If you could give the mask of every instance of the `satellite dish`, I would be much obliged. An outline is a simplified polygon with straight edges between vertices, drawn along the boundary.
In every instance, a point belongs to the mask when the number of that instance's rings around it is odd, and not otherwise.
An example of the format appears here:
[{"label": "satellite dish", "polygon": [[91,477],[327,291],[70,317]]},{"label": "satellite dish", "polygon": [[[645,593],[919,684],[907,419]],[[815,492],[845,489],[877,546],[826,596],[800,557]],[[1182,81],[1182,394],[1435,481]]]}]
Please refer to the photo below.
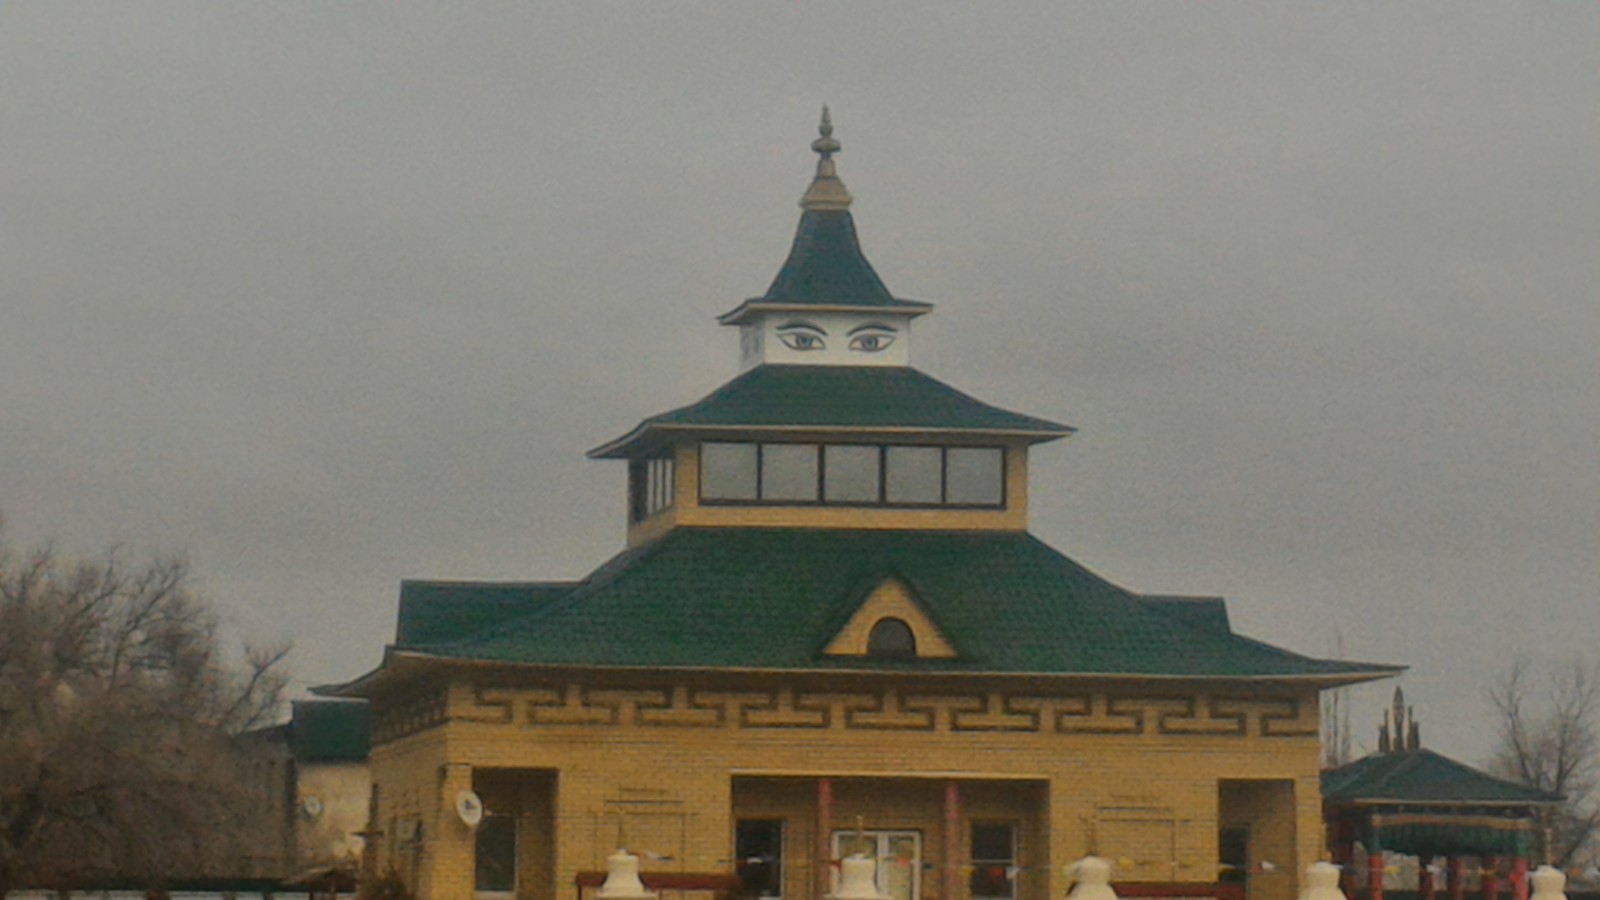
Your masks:
[{"label": "satellite dish", "polygon": [[458,816],[464,824],[470,827],[476,827],[482,820],[484,813],[483,803],[477,794],[470,790],[463,790],[456,795],[455,808]]},{"label": "satellite dish", "polygon": [[301,802],[301,809],[307,817],[314,819],[318,818],[323,812],[323,803],[317,796],[307,796]]}]

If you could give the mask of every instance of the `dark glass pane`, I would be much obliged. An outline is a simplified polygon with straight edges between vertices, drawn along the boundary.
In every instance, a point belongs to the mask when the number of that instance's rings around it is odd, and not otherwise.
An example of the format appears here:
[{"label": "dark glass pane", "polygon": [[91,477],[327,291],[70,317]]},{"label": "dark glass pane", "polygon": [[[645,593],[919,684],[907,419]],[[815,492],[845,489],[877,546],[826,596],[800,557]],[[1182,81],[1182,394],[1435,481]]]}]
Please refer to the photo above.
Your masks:
[{"label": "dark glass pane", "polygon": [[761,450],[761,500],[814,501],[818,500],[818,446],[806,444],[763,444]]},{"label": "dark glass pane", "polygon": [[970,855],[972,866],[972,873],[969,883],[970,895],[975,898],[1008,898],[1014,896],[1014,834],[1012,825],[1005,823],[977,824],[972,825]]},{"label": "dark glass pane", "polygon": [[879,501],[880,451],[877,446],[831,445],[825,447],[824,499],[831,502],[859,502],[871,503]]},{"label": "dark glass pane", "polygon": [[935,504],[941,502],[941,449],[936,447],[891,447],[886,450],[886,496],[889,503],[922,503]]},{"label": "dark glass pane", "polygon": [[906,657],[915,656],[915,638],[909,626],[902,620],[895,618],[886,618],[876,623],[869,635],[867,652],[869,656],[892,657]]},{"label": "dark glass pane", "polygon": [[651,481],[650,492],[651,502],[649,512],[653,514],[671,505],[672,501],[672,481],[674,464],[672,458],[661,458],[650,461],[650,477]]},{"label": "dark glass pane", "polygon": [[505,815],[486,815],[475,829],[475,890],[487,892],[512,892],[515,888],[516,860],[516,821],[514,817]]},{"label": "dark glass pane", "polygon": [[1003,500],[1003,451],[999,448],[949,448],[947,452],[946,489],[946,502],[952,504],[999,505]]},{"label": "dark glass pane", "polygon": [[757,500],[756,484],[757,468],[757,448],[755,444],[733,443],[702,443],[700,457],[700,473],[701,497],[710,500]]},{"label": "dark glass pane", "polygon": [[647,464],[639,461],[632,461],[629,465],[629,510],[631,519],[637,521],[645,518],[648,514],[647,504],[648,500],[648,493]]},{"label": "dark glass pane", "polygon": [[736,825],[736,869],[747,897],[782,897],[782,844],[783,820],[755,820],[739,820]]}]

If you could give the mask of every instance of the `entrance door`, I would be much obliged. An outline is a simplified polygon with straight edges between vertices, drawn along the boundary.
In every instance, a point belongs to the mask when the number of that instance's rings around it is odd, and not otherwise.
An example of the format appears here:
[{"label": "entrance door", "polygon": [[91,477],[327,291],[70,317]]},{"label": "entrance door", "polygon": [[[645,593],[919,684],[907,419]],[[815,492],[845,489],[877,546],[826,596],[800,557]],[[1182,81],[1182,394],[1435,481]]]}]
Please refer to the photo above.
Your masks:
[{"label": "entrance door", "polygon": [[1218,856],[1219,864],[1219,883],[1238,885],[1248,890],[1249,856],[1249,828],[1242,826],[1233,826],[1219,828]]},{"label": "entrance door", "polygon": [[[876,881],[878,890],[896,900],[916,900],[920,899],[921,855],[921,837],[918,831],[847,830],[833,832],[832,841],[833,856],[837,859],[859,853],[875,859],[877,864]],[[834,871],[834,891],[838,889],[838,871]]]}]

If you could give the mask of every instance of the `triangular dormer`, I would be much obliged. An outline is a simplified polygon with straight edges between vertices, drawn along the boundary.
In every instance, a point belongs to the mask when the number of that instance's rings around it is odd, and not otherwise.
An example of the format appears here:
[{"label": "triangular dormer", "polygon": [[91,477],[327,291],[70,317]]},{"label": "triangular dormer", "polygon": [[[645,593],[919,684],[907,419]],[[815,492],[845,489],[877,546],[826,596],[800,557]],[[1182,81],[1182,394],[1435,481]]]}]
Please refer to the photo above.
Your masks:
[{"label": "triangular dormer", "polygon": [[907,586],[896,577],[883,579],[866,597],[842,628],[832,638],[823,651],[825,656],[838,657],[952,659],[959,655]]}]

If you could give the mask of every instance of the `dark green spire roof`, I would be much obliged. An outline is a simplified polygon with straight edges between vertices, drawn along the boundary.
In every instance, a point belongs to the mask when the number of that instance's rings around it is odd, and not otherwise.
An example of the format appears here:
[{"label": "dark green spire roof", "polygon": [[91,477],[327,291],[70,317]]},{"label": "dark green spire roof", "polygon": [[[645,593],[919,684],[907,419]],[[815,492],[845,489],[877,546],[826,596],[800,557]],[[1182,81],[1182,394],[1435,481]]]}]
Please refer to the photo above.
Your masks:
[{"label": "dark green spire roof", "polygon": [[848,210],[807,210],[802,215],[789,256],[761,301],[772,303],[794,303],[878,307],[925,306],[894,298],[862,253],[851,214]]},{"label": "dark green spire roof", "polygon": [[736,324],[748,310],[769,306],[857,307],[920,314],[932,308],[930,304],[893,297],[862,252],[849,208],[853,199],[837,175],[832,157],[841,147],[833,137],[828,109],[824,107],[819,139],[811,147],[820,155],[816,175],[800,203],[803,211],[789,255],[767,292],[721,317],[723,324]]}]

